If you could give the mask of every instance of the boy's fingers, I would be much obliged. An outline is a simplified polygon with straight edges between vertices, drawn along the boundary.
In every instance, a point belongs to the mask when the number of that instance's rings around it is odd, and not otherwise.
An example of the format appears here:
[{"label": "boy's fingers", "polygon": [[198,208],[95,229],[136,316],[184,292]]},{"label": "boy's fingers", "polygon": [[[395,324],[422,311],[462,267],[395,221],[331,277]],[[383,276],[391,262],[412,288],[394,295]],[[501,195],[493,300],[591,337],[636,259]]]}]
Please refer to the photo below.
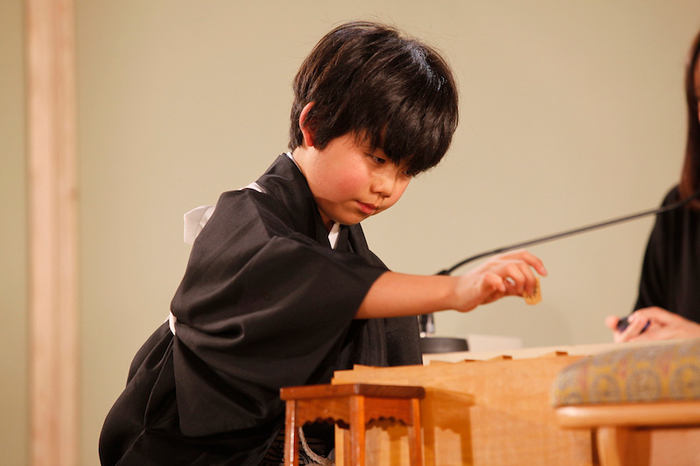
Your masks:
[{"label": "boy's fingers", "polygon": [[529,295],[533,295],[538,287],[539,282],[537,277],[530,267],[523,264],[523,272],[526,278],[525,286],[523,291]]},{"label": "boy's fingers", "polygon": [[482,303],[488,303],[496,300],[508,294],[508,290],[509,284],[504,281],[501,277],[494,274],[486,274],[483,278],[482,298],[481,299]]},{"label": "boy's fingers", "polygon": [[494,274],[484,274],[483,283],[486,288],[497,291],[497,292],[506,293],[508,284],[499,276]]},{"label": "boy's fingers", "polygon": [[525,293],[529,295],[533,295],[537,287],[538,280],[536,275],[528,264],[521,262],[510,264],[506,271],[507,275],[513,279],[515,286],[513,290],[514,294],[521,295]]},{"label": "boy's fingers", "polygon": [[504,271],[504,279],[509,285],[509,294],[513,294],[518,295],[523,293],[527,280],[527,276],[523,269],[516,263],[512,263],[507,266]]},{"label": "boy's fingers", "polygon": [[536,270],[540,275],[545,276],[547,275],[547,271],[541,259],[540,259],[527,251],[525,251],[526,262]]},{"label": "boy's fingers", "polygon": [[541,276],[546,276],[548,273],[541,259],[526,250],[521,250],[514,253],[515,257],[522,260],[535,269]]}]

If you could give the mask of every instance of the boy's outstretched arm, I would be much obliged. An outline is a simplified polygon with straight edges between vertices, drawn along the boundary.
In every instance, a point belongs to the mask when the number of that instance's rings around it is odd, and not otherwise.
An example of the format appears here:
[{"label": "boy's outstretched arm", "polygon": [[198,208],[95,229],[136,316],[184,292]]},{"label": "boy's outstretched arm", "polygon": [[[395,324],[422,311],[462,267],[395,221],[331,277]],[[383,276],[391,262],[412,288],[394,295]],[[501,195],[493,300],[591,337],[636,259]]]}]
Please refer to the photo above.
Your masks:
[{"label": "boy's outstretched arm", "polygon": [[413,275],[390,272],[385,273],[378,278],[369,290],[356,315],[358,319],[395,317],[425,314],[445,310],[470,311],[479,305],[489,303],[506,296],[520,296],[524,293],[533,295],[536,284],[535,270],[539,275],[546,276],[547,272],[541,260],[528,252],[523,250],[497,256],[461,276],[431,276]]}]

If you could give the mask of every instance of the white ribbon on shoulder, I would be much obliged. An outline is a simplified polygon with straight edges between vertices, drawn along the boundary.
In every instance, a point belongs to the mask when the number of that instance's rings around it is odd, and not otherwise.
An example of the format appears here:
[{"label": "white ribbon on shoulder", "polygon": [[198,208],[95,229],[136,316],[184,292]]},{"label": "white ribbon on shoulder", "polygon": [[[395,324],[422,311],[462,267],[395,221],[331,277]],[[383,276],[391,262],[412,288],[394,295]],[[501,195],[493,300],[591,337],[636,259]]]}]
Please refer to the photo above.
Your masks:
[{"label": "white ribbon on shoulder", "polygon": [[184,222],[184,241],[186,244],[193,245],[194,241],[211,217],[216,207],[212,205],[206,205],[195,208],[184,214],[183,218]]}]

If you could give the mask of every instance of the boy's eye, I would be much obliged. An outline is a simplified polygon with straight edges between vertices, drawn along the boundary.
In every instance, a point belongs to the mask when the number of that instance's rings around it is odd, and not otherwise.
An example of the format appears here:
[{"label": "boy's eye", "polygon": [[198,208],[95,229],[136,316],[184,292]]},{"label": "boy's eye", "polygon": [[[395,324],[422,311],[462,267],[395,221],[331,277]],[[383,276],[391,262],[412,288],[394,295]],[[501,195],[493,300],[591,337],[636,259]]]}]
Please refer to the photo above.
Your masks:
[{"label": "boy's eye", "polygon": [[375,155],[370,155],[370,156],[374,162],[380,165],[383,165],[386,161],[386,160],[380,157],[374,156]]}]

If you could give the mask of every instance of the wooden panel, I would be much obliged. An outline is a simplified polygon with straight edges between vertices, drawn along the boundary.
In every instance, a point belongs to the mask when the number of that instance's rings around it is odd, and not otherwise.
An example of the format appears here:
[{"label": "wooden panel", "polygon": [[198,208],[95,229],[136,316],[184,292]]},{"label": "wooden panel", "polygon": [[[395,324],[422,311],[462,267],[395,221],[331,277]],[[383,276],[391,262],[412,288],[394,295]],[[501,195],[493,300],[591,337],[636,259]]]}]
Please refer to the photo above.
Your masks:
[{"label": "wooden panel", "polygon": [[27,33],[28,147],[29,177],[30,358],[31,458],[32,465],[78,465],[78,422],[79,418],[78,395],[79,379],[78,375],[77,256],[77,187],[75,141],[75,61],[73,0],[27,0],[26,5]]},{"label": "wooden panel", "polygon": [[700,464],[700,428],[663,428],[654,430],[634,429],[630,431],[627,444],[633,447],[627,453],[626,459],[629,466],[647,464],[651,466],[663,466],[696,465]]},{"label": "wooden panel", "polygon": [[[426,396],[422,403],[424,449],[427,466],[482,465],[494,466],[501,465],[587,465],[598,464],[593,452],[590,430],[564,430],[557,425],[554,411],[549,403],[550,387],[559,371],[584,356],[555,356],[543,358],[463,362],[389,368],[373,368],[359,367],[352,371],[336,371],[333,383],[377,383],[395,385],[418,385],[426,387]],[[408,434],[406,426],[391,426],[387,423],[368,431],[367,463],[378,466],[408,464]]]},{"label": "wooden panel", "polygon": [[700,464],[700,428],[621,428],[609,427],[598,430],[598,445],[601,450],[600,457],[602,466],[663,466],[696,465]]}]

